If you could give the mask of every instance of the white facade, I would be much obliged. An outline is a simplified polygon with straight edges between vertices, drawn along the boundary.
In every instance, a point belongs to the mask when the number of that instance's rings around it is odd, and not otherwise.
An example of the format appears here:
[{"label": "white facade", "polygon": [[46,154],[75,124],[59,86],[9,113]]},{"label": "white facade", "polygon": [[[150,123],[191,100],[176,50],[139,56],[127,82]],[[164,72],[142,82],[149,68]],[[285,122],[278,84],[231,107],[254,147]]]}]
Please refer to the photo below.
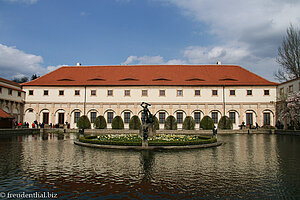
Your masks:
[{"label": "white facade", "polygon": [[[24,121],[31,123],[35,120],[39,122],[45,122],[55,124],[63,122],[69,122],[72,128],[76,128],[76,117],[86,114],[90,119],[96,116],[103,115],[108,121],[108,115],[121,116],[125,121],[125,115],[132,117],[134,115],[140,115],[141,107],[141,102],[146,102],[151,104],[150,110],[158,119],[172,115],[176,118],[182,118],[182,122],[186,116],[191,116],[195,117],[200,114],[200,118],[206,115],[216,118],[216,122],[224,115],[235,118],[234,129],[238,129],[242,122],[254,124],[258,123],[259,126],[267,124],[274,126],[275,116],[276,86],[28,86],[24,85],[23,88],[26,93],[25,116]],[[179,119],[178,128],[182,127],[181,119]],[[213,90],[216,90],[217,95],[213,95]],[[125,123],[125,128],[128,128],[128,123]],[[199,122],[195,127],[199,129]],[[247,96],[247,90],[251,90]],[[165,127],[162,122],[161,128]],[[107,127],[111,127],[110,122]],[[107,94],[112,92],[112,95]],[[166,92],[159,92],[163,90]],[[159,95],[165,93],[165,95]]]},{"label": "white facade", "polygon": [[284,82],[278,85],[277,90],[277,96],[278,98],[282,96],[287,96],[296,92],[299,92],[300,90],[300,78],[297,78],[286,82]]},{"label": "white facade", "polygon": [[0,79],[0,108],[11,115],[15,117],[15,118],[18,122],[22,122],[23,118],[23,110],[24,106],[25,92],[21,90],[21,86],[17,83],[1,78]]}]

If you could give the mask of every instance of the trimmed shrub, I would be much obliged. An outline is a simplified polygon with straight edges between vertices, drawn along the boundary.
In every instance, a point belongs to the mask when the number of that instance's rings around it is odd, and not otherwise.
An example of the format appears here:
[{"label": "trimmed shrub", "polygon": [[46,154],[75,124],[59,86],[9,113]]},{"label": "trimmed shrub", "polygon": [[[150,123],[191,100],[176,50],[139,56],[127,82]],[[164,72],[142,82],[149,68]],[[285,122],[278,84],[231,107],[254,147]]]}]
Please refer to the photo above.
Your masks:
[{"label": "trimmed shrub", "polygon": [[233,129],[233,124],[230,118],[226,116],[222,116],[220,120],[219,121],[218,125],[218,129]]},{"label": "trimmed shrub", "polygon": [[170,115],[171,116],[168,116],[165,122],[165,130],[177,130],[177,122],[174,116]]},{"label": "trimmed shrub", "polygon": [[135,116],[132,116],[129,122],[129,129],[138,130],[139,130],[141,125],[141,121],[137,115],[133,115]]},{"label": "trimmed shrub", "polygon": [[214,128],[214,123],[211,117],[207,116],[204,116],[200,122],[200,128],[204,129],[205,130],[210,130]]},{"label": "trimmed shrub", "polygon": [[187,116],[184,120],[183,125],[183,129],[186,130],[194,130],[195,128],[195,121],[192,116]]},{"label": "trimmed shrub", "polygon": [[120,116],[116,116],[112,121],[112,129],[124,129],[124,124],[123,120]]},{"label": "trimmed shrub", "polygon": [[84,115],[80,117],[77,122],[77,127],[80,129],[89,129],[91,128],[91,124],[87,116],[85,115]]},{"label": "trimmed shrub", "polygon": [[154,126],[155,130],[159,130],[159,121],[157,117],[155,116],[153,117],[154,121]]},{"label": "trimmed shrub", "polygon": [[94,127],[97,129],[105,129],[107,128],[107,124],[105,119],[104,116],[99,116],[95,119],[94,123]]}]

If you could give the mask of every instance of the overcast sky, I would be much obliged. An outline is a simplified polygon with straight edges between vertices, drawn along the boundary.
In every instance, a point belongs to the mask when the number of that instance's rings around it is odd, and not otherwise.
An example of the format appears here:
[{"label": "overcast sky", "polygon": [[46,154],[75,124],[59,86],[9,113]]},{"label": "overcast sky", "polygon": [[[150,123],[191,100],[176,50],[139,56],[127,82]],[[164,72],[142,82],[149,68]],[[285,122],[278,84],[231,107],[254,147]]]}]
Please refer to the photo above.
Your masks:
[{"label": "overcast sky", "polygon": [[278,69],[278,65],[275,61],[277,54],[277,49],[280,44],[288,26],[292,23],[296,28],[300,28],[300,0],[176,0],[38,0],[0,0],[0,77],[11,79],[15,77],[30,76],[35,73],[42,75],[51,71],[63,65],[75,65],[78,61],[85,65],[156,64],[215,64],[218,60],[225,64],[234,64],[239,65],[269,80],[274,81],[273,73]]}]

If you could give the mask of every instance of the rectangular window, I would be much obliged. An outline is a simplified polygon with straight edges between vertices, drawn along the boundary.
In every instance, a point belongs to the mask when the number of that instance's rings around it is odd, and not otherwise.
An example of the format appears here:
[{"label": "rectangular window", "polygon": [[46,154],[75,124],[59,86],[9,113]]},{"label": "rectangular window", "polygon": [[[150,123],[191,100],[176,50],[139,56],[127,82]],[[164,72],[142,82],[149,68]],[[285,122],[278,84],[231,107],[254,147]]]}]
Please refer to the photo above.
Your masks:
[{"label": "rectangular window", "polygon": [[236,113],[234,112],[229,112],[229,117],[231,120],[234,125],[236,122]]},{"label": "rectangular window", "polygon": [[30,96],[34,94],[34,91],[33,90],[29,90],[29,94],[27,95],[31,95]]},{"label": "rectangular window", "polygon": [[107,123],[112,123],[113,117],[114,117],[114,113],[112,112],[107,112]]},{"label": "rectangular window", "polygon": [[0,87],[0,93],[2,93],[2,87]]},{"label": "rectangular window", "polygon": [[195,96],[200,96],[200,90],[195,90]]},{"label": "rectangular window", "polygon": [[107,90],[107,96],[113,96],[113,90]]},{"label": "rectangular window", "polygon": [[212,94],[213,96],[217,96],[218,95],[218,91],[216,90],[212,90]]},{"label": "rectangular window", "polygon": [[178,124],[182,124],[183,122],[183,112],[177,112],[177,122]]},{"label": "rectangular window", "polygon": [[[299,84],[299,90],[297,91],[300,91],[300,81]],[[0,91],[1,93],[1,89]]]},{"label": "rectangular window", "polygon": [[293,85],[290,85],[288,88],[288,92],[290,93],[293,92]]},{"label": "rectangular window", "polygon": [[96,90],[91,90],[91,96],[96,96]]},{"label": "rectangular window", "polygon": [[74,112],[74,123],[78,123],[77,122],[80,117],[80,112]]},{"label": "rectangular window", "polygon": [[268,90],[264,90],[264,95],[270,95],[270,91]]},{"label": "rectangular window", "polygon": [[280,95],[283,95],[284,93],[284,88],[280,88]]},{"label": "rectangular window", "polygon": [[183,96],[183,90],[177,90],[177,96]]},{"label": "rectangular window", "polygon": [[130,96],[130,90],[124,90],[124,96]]},{"label": "rectangular window", "polygon": [[253,113],[246,113],[246,125],[253,125]]},{"label": "rectangular window", "polygon": [[247,90],[247,95],[250,96],[252,95],[252,90]]},{"label": "rectangular window", "polygon": [[148,96],[148,90],[142,90],[142,96]]},{"label": "rectangular window", "polygon": [[49,91],[48,90],[44,90],[44,96],[48,96],[49,95]]},{"label": "rectangular window", "polygon": [[159,122],[160,124],[164,124],[165,122],[165,112],[159,112]]},{"label": "rectangular window", "polygon": [[270,125],[270,113],[263,113],[263,117],[264,125]]},{"label": "rectangular window", "polygon": [[165,90],[159,90],[159,96],[165,96]]},{"label": "rectangular window", "polygon": [[211,113],[212,119],[215,124],[218,123],[218,112],[213,112]]},{"label": "rectangular window", "polygon": [[59,90],[59,96],[63,96],[64,94],[64,90]]},{"label": "rectangular window", "polygon": [[12,95],[12,89],[8,89],[8,95]]},{"label": "rectangular window", "polygon": [[194,112],[194,115],[195,123],[198,124],[200,123],[201,115],[201,113],[199,112]]},{"label": "rectangular window", "polygon": [[21,97],[21,92],[18,92],[18,97]]},{"label": "rectangular window", "polygon": [[95,112],[90,112],[90,117],[91,123],[94,123],[95,120],[97,116],[96,117],[97,113]]},{"label": "rectangular window", "polygon": [[80,90],[75,90],[75,96],[79,96],[80,94]]},{"label": "rectangular window", "polygon": [[129,112],[124,112],[124,123],[128,124],[130,120],[130,117],[131,113]]},{"label": "rectangular window", "polygon": [[233,96],[235,95],[235,90],[230,90],[230,95]]}]

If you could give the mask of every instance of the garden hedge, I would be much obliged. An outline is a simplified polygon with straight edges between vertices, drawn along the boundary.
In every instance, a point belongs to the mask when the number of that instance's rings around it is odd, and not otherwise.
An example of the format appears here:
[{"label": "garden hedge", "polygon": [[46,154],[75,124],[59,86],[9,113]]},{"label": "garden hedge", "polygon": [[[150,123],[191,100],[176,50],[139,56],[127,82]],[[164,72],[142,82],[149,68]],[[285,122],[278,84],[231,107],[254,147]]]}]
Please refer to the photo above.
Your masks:
[{"label": "garden hedge", "polygon": [[[210,138],[205,140],[189,141],[149,141],[149,146],[183,146],[192,145],[209,144],[217,142],[217,139],[215,138]],[[82,137],[80,137],[79,140],[80,142],[87,143],[105,145],[110,145],[129,146],[140,146],[142,145],[142,141],[131,141],[133,142],[127,141],[106,141],[93,139],[93,137],[86,138]]]},{"label": "garden hedge", "polygon": [[132,116],[129,122],[129,129],[138,130],[139,130],[141,125],[141,121],[137,115],[133,115],[135,116]]},{"label": "garden hedge", "polygon": [[157,117],[156,116],[152,117],[154,118],[154,128],[157,130],[159,130],[159,121]]},{"label": "garden hedge", "polygon": [[95,119],[94,123],[94,127],[97,129],[105,129],[107,128],[107,124],[105,119],[104,116],[99,116]]},{"label": "garden hedge", "polygon": [[77,127],[80,129],[89,129],[91,128],[91,124],[90,121],[86,115],[84,115],[80,117],[77,122]]},{"label": "garden hedge", "polygon": [[187,116],[184,121],[183,124],[183,129],[186,130],[194,130],[195,128],[195,121],[192,116]]},{"label": "garden hedge", "polygon": [[165,130],[177,130],[177,122],[174,116],[170,115],[169,115],[166,120],[165,123]]},{"label": "garden hedge", "polygon": [[214,128],[214,123],[211,117],[207,116],[204,116],[200,122],[200,128],[204,129],[205,130],[210,130]]},{"label": "garden hedge", "polygon": [[112,129],[124,129],[124,124],[123,120],[120,116],[116,116],[112,121]]},{"label": "garden hedge", "polygon": [[230,118],[226,116],[222,116],[220,120],[219,121],[218,125],[218,129],[233,129],[233,124]]}]

